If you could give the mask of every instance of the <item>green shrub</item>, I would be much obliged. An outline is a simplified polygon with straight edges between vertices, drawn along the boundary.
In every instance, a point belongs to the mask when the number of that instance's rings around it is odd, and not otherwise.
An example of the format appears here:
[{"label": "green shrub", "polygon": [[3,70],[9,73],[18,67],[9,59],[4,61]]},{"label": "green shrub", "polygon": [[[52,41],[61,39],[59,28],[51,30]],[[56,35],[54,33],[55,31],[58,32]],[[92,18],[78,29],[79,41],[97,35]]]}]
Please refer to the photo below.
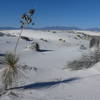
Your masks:
[{"label": "green shrub", "polygon": [[7,55],[3,58],[5,59],[3,60],[6,67],[3,73],[2,77],[2,81],[4,85],[5,89],[10,88],[8,87],[12,87],[13,82],[16,81],[18,74],[18,68],[17,70],[18,65],[19,57],[18,57],[15,55],[11,53],[7,53],[9,54],[5,54]]}]

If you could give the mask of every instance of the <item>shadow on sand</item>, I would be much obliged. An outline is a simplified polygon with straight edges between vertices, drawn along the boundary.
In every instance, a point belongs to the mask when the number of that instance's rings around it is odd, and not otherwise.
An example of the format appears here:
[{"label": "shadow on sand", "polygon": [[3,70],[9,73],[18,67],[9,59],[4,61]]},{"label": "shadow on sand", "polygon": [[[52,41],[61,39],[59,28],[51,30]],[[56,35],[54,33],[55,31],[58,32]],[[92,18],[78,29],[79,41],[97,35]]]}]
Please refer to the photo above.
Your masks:
[{"label": "shadow on sand", "polygon": [[0,54],[1,57],[5,56],[5,54],[1,53]]},{"label": "shadow on sand", "polygon": [[35,83],[22,86],[18,87],[16,87],[8,89],[8,90],[17,89],[44,89],[49,88],[53,86],[56,86],[63,83],[68,83],[81,79],[78,77],[72,77],[74,78],[65,79],[67,80],[58,81],[44,82]]},{"label": "shadow on sand", "polygon": [[49,52],[54,50],[49,50],[41,49],[37,52]]}]

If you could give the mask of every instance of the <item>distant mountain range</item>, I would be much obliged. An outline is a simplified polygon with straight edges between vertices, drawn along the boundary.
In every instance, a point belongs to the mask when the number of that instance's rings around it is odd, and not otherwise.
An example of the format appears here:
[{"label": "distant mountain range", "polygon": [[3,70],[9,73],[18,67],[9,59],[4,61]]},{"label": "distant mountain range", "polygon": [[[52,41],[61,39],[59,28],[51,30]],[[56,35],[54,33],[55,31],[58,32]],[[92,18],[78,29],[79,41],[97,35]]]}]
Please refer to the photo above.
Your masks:
[{"label": "distant mountain range", "polygon": [[[38,28],[34,28],[28,27],[30,28],[24,28],[27,29],[40,30],[85,30],[96,31],[100,31],[100,28],[94,27],[96,28],[92,27],[94,28],[81,29],[83,28],[73,27],[59,26],[50,26],[52,27],[48,27]],[[0,30],[16,30],[21,28],[12,27],[9,27],[5,26],[7,27],[0,27]]]},{"label": "distant mountain range", "polygon": [[80,28],[75,27],[71,27],[59,26],[54,26],[50,27],[39,28],[37,29],[44,30],[80,30]]},{"label": "distant mountain range", "polygon": [[[24,29],[29,29],[42,30],[80,30],[80,28],[75,27],[71,27],[59,26],[51,26],[53,27],[48,27],[38,28],[34,28],[28,27],[30,28],[26,28]],[[21,29],[19,28],[13,27],[9,27],[5,26],[7,27],[0,27],[0,30],[10,30]]]},{"label": "distant mountain range", "polygon": [[96,31],[100,31],[100,28],[95,28],[97,27],[93,28],[89,28],[85,30]]},{"label": "distant mountain range", "polygon": [[18,29],[20,28],[13,27],[9,27],[5,26],[7,27],[0,27],[0,30],[13,30]]}]

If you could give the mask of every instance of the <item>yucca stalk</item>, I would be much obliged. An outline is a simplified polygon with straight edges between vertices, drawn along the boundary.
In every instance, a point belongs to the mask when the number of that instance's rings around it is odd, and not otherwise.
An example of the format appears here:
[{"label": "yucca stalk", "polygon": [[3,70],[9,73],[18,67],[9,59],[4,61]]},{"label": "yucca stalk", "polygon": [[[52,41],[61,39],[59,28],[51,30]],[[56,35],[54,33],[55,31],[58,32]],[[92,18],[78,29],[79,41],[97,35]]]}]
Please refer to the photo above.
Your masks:
[{"label": "yucca stalk", "polygon": [[19,41],[21,37],[22,31],[23,33],[23,28],[21,28],[21,31],[18,37],[14,50],[14,51],[16,55],[17,46],[18,48]]},{"label": "yucca stalk", "polygon": [[13,82],[15,82],[18,74],[18,67],[17,69],[18,65],[17,66],[19,59],[20,58],[15,55],[11,53],[9,53],[7,54],[6,55],[4,59],[4,62],[6,66],[5,70],[4,71],[3,76],[2,76],[5,89],[10,88],[8,87],[12,87]]},{"label": "yucca stalk", "polygon": [[20,24],[21,24],[20,29],[21,27],[21,30],[19,34],[18,39],[15,46],[14,51],[16,55],[16,52],[19,42],[20,39],[24,28],[31,23],[32,23],[33,26],[32,19],[33,18],[31,18],[34,13],[35,13],[35,9],[31,9],[26,13],[22,14]]}]

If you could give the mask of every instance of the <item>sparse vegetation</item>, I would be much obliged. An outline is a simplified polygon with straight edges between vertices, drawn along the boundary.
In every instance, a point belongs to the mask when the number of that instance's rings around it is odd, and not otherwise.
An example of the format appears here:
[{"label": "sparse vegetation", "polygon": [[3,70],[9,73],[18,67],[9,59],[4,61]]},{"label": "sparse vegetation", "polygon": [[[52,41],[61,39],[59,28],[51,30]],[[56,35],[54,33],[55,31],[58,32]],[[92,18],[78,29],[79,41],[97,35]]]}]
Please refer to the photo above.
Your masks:
[{"label": "sparse vegetation", "polygon": [[5,34],[1,32],[0,33],[0,37],[4,36]]},{"label": "sparse vegetation", "polygon": [[66,40],[60,38],[59,41],[64,42],[66,42]]},{"label": "sparse vegetation", "polygon": [[75,60],[73,61],[68,63],[67,65],[69,69],[74,70],[80,70],[85,68],[89,68],[96,64],[96,63],[100,61],[100,52],[96,52],[95,54],[91,55],[85,55],[80,58],[81,59]]},{"label": "sparse vegetation", "polygon": [[64,40],[60,38],[59,41],[60,41]]},{"label": "sparse vegetation", "polygon": [[56,33],[56,31],[52,31],[52,33]]},{"label": "sparse vegetation", "polygon": [[89,36],[81,32],[77,32],[76,34],[78,34],[76,36],[81,39],[83,39],[88,40],[89,38]]},{"label": "sparse vegetation", "polygon": [[83,45],[81,45],[80,48],[82,50],[86,50],[87,48]]},{"label": "sparse vegetation", "polygon": [[31,49],[36,51],[40,51],[40,47],[38,43],[37,42],[33,42],[30,47]]},{"label": "sparse vegetation", "polygon": [[43,42],[48,42],[48,40],[41,38],[40,40],[45,41]]},{"label": "sparse vegetation", "polygon": [[31,39],[25,36],[21,36],[21,39],[28,41],[33,41]]},{"label": "sparse vegetation", "polygon": [[4,85],[5,89],[10,88],[8,87],[12,87],[13,82],[15,82],[17,78],[18,72],[18,67],[17,69],[18,65],[19,57],[18,57],[15,55],[11,53],[10,53],[6,54],[6,56],[4,58],[3,63],[4,63],[6,67],[3,73],[2,77],[2,81]]}]

